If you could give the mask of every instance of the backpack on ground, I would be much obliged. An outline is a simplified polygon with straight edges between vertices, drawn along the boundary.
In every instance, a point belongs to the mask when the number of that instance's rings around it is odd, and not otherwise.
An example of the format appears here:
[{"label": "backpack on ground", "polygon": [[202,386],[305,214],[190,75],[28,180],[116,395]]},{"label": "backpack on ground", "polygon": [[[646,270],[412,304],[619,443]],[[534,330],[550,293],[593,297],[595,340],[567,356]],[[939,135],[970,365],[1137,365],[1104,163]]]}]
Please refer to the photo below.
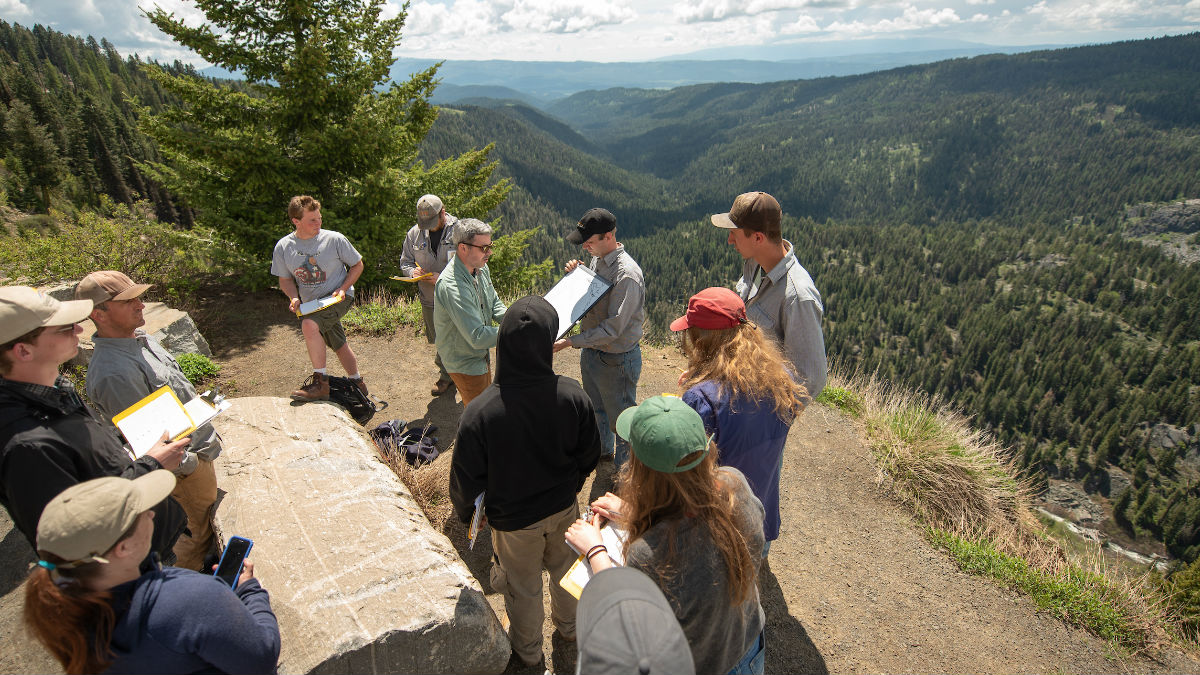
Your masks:
[{"label": "backpack on ground", "polygon": [[369,397],[362,392],[354,381],[349,378],[340,376],[328,376],[330,391],[330,400],[342,406],[359,424],[364,424],[373,417],[375,413],[386,408],[388,403]]}]

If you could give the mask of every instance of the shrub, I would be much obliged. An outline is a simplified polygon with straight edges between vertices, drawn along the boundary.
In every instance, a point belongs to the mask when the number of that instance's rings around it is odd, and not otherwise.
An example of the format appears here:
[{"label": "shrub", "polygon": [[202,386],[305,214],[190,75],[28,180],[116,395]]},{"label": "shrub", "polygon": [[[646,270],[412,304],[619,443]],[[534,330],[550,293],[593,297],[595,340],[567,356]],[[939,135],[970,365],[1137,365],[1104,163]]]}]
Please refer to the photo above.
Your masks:
[{"label": "shrub", "polygon": [[372,289],[363,293],[362,297],[347,313],[342,320],[343,326],[350,333],[381,336],[392,335],[402,326],[406,325],[423,327],[422,312],[419,300],[399,298],[384,289]]},{"label": "shrub", "polygon": [[178,356],[176,360],[187,379],[196,387],[219,372],[220,366],[202,354],[196,353],[186,353]]},{"label": "shrub", "polygon": [[835,407],[854,417],[859,417],[863,411],[863,402],[860,396],[848,389],[832,386],[826,386],[817,397],[817,402]]}]

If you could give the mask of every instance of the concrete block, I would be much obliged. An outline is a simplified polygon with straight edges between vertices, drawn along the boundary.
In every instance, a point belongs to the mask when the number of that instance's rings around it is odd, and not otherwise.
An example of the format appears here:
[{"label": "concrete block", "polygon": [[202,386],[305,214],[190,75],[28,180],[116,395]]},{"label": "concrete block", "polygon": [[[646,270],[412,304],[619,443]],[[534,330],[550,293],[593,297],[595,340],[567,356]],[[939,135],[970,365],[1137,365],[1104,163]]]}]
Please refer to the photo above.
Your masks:
[{"label": "concrete block", "polygon": [[232,408],[214,420],[226,449],[217,461],[218,483],[223,493],[214,520],[223,538],[236,534],[252,539],[256,574],[271,594],[272,605],[280,621],[282,640],[280,673],[400,673],[415,672],[500,673],[511,655],[509,641],[482,591],[448,539],[430,525],[404,485],[378,457],[371,442],[339,407],[325,403],[293,405],[291,401],[272,397],[234,398]]}]

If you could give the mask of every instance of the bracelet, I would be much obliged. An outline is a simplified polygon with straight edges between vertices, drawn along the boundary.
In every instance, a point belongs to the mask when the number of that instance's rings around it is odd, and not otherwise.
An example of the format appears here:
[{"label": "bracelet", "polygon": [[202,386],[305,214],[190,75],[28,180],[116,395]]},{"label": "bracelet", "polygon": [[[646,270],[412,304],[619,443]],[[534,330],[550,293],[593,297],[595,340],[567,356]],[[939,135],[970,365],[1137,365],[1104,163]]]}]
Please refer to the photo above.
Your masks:
[{"label": "bracelet", "polygon": [[590,563],[591,559],[600,552],[604,552],[607,553],[607,547],[603,544],[598,544],[587,550],[585,556],[586,560]]}]

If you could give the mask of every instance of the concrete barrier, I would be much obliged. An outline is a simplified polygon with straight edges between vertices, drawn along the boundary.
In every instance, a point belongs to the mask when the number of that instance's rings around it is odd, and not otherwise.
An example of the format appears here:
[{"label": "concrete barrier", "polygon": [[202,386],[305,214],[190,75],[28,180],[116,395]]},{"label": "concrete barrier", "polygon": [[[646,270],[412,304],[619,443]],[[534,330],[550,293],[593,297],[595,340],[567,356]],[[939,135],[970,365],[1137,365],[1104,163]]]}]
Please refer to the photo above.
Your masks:
[{"label": "concrete barrier", "polygon": [[252,539],[256,574],[270,593],[283,635],[280,673],[502,672],[508,662],[511,645],[479,586],[445,535],[433,530],[404,485],[376,455],[373,445],[341,409],[327,402],[296,405],[282,398],[259,397],[234,399],[232,408],[214,420],[227,448],[217,462],[218,483],[223,493],[214,518],[222,537],[238,535]]}]

